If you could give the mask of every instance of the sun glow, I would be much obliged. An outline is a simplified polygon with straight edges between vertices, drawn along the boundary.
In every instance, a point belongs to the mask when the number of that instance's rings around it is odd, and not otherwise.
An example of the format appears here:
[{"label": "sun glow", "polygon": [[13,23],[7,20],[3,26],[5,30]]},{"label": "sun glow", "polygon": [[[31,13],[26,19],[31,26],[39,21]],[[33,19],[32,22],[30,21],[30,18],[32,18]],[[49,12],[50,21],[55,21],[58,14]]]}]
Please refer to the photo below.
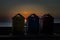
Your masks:
[{"label": "sun glow", "polygon": [[14,16],[18,13],[19,13],[25,17],[26,19],[30,14],[34,13],[39,16],[44,15],[42,14],[47,13],[47,10],[44,9],[43,6],[34,5],[36,6],[32,5],[25,5],[21,6],[18,6],[14,8],[11,9],[9,13],[11,13],[9,15],[13,17]]},{"label": "sun glow", "polygon": [[25,11],[22,13],[26,15],[29,13]]}]

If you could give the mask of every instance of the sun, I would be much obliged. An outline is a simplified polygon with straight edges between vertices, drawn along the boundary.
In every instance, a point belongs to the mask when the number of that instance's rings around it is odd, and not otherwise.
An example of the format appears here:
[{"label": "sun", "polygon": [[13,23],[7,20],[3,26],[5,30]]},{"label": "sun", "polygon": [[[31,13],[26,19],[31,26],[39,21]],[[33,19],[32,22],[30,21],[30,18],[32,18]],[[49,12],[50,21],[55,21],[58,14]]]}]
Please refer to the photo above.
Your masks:
[{"label": "sun", "polygon": [[21,12],[24,17],[26,18],[29,13],[28,11],[25,11]]},{"label": "sun", "polygon": [[24,11],[23,14],[26,15],[29,13],[26,11]]}]

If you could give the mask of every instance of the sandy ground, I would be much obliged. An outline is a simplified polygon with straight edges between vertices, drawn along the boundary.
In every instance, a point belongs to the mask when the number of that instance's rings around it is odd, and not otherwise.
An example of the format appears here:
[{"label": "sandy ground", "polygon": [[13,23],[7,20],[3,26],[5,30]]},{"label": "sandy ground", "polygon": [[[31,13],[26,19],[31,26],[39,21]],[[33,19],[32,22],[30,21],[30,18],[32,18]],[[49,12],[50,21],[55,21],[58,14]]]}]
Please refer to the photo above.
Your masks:
[{"label": "sandy ground", "polygon": [[53,35],[42,35],[41,33],[41,36],[37,36],[31,35],[23,37],[24,36],[13,36],[12,33],[9,35],[0,35],[0,40],[60,40],[60,34],[53,33],[55,34]]}]

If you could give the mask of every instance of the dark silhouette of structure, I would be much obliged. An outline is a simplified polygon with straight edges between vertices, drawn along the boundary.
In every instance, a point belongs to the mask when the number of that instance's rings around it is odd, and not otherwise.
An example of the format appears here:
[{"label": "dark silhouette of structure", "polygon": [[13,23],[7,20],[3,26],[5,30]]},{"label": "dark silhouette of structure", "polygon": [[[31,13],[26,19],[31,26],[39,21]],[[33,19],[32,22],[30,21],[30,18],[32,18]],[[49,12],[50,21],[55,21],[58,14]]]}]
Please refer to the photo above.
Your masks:
[{"label": "dark silhouette of structure", "polygon": [[42,26],[43,28],[42,32],[45,33],[52,34],[53,33],[53,29],[54,19],[50,14],[46,14],[42,16],[42,24],[43,22]]},{"label": "dark silhouette of structure", "polygon": [[39,17],[37,15],[33,14],[31,14],[27,19],[27,24],[28,28],[27,33],[30,34],[38,34],[39,32]]},{"label": "dark silhouette of structure", "polygon": [[25,19],[21,14],[17,14],[17,15],[13,17],[13,22],[12,20],[13,24],[13,34],[16,35],[24,35],[24,19]]}]

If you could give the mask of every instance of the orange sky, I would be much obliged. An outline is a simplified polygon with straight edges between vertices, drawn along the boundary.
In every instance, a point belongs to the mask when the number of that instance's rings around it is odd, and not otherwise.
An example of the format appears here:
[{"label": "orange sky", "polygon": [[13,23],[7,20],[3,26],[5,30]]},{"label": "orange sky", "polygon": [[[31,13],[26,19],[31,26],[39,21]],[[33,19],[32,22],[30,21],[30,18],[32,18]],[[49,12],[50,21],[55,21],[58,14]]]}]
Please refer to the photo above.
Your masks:
[{"label": "orange sky", "polygon": [[21,6],[17,6],[13,8],[9,11],[9,16],[12,17],[16,15],[18,13],[22,14],[26,19],[30,14],[31,14],[35,13],[36,15],[41,16],[45,13],[48,13],[48,11],[44,9],[44,7],[43,6],[35,5],[25,5]]}]

